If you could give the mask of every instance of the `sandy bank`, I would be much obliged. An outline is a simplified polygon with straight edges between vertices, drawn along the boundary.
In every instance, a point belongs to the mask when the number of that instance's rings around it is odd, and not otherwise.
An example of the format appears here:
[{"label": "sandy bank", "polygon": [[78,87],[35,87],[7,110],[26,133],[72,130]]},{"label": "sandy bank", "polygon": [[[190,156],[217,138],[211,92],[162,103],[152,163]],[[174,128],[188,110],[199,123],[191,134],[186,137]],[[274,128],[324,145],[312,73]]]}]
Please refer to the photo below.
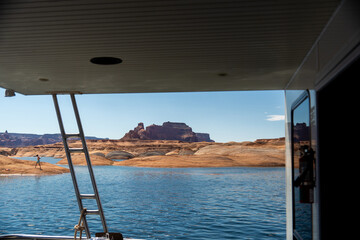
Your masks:
[{"label": "sandy bank", "polygon": [[[103,166],[106,165],[113,165],[114,161],[111,160],[101,156],[94,155],[90,155],[91,164],[94,166],[99,165]],[[77,155],[72,155],[72,159],[73,165],[87,165],[86,161],[85,156],[84,154],[81,154]],[[68,164],[67,159],[68,158],[64,158],[57,162],[57,164],[66,165]]]},{"label": "sandy bank", "polygon": [[69,169],[52,164],[44,162],[41,162],[41,166],[42,170],[41,171],[38,165],[36,169],[35,166],[36,161],[32,161],[15,159],[3,156],[0,156],[0,175],[49,175],[60,174],[69,172]]}]

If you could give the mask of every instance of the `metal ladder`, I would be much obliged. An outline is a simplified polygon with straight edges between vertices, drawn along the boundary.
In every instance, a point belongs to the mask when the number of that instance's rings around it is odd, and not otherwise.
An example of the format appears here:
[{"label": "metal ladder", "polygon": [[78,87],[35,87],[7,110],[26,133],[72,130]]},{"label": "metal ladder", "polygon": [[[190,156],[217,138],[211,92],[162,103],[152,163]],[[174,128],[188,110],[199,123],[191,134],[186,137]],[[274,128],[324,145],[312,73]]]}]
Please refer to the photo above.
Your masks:
[{"label": "metal ladder", "polygon": [[[91,239],[91,234],[86,219],[86,215],[99,215],[101,219],[102,224],[104,233],[108,234],[108,231],[99,195],[93,171],[88,150],[86,143],[84,134],[76,101],[74,94],[70,94],[72,104],[76,120],[78,127],[79,133],[75,134],[66,134],[65,131],[57,97],[57,95],[53,93],[53,99],[57,116],[62,137],[62,139],[70,171],[78,204],[80,213],[84,211],[84,216],[83,220],[85,231],[87,238]],[[91,182],[93,188],[94,194],[81,194],[78,185],[73,164],[72,162],[71,153],[80,153],[84,153],[90,176]],[[83,205],[82,199],[95,199],[97,204],[98,210],[87,210]],[[69,148],[67,140],[70,138],[80,138],[82,143],[82,148]]]}]

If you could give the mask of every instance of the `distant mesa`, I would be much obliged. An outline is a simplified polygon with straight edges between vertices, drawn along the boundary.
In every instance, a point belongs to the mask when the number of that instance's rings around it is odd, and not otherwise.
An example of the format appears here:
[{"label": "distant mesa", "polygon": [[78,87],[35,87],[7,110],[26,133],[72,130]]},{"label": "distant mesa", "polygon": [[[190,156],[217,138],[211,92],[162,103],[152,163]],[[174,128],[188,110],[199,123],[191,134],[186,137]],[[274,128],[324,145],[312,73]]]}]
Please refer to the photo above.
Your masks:
[{"label": "distant mesa", "polygon": [[[172,122],[165,122],[161,125],[155,125],[155,124],[148,126],[145,128],[143,123],[139,123],[137,127],[125,134],[125,136],[120,140],[177,140],[187,142],[215,142],[210,139],[210,135],[207,133],[197,133],[193,132],[191,127],[190,127],[184,123]],[[30,146],[35,146],[51,144],[62,142],[61,134],[44,134],[42,135],[38,134],[10,133],[6,130],[5,132],[0,132],[0,147],[7,147],[14,148]],[[106,140],[108,139],[86,136],[86,140]],[[11,153],[0,153],[0,154],[4,155],[8,155]],[[114,153],[114,155],[118,154],[120,153]],[[111,158],[118,157],[119,156],[115,156]]]},{"label": "distant mesa", "polygon": [[[0,134],[0,147],[18,147],[33,146],[49,144],[53,144],[58,142],[62,142],[62,139],[61,134],[45,134],[41,135],[35,134],[13,133],[10,133],[6,130],[5,132],[1,133]],[[100,138],[92,137],[86,137],[86,139],[98,139]]]},{"label": "distant mesa", "polygon": [[177,140],[187,142],[215,142],[210,139],[210,135],[207,133],[196,133],[191,130],[193,129],[184,123],[172,122],[168,122],[164,122],[161,126],[153,124],[144,128],[144,124],[142,122],[138,123],[138,126],[128,132],[124,136],[121,140]]},{"label": "distant mesa", "polygon": [[207,133],[195,133],[197,138],[198,138],[198,142],[214,142],[214,141],[210,139],[210,135]]}]

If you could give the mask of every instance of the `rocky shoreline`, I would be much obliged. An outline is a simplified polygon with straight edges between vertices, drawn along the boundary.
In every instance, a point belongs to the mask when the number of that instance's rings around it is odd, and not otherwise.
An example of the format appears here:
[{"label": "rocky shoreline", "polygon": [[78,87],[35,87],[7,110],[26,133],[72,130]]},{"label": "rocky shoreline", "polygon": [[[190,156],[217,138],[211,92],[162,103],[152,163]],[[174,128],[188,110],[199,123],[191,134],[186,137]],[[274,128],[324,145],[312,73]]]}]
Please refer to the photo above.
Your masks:
[{"label": "rocky shoreline", "polygon": [[38,165],[36,169],[35,167],[36,161],[32,161],[22,160],[11,158],[4,156],[0,156],[0,176],[17,175],[53,175],[57,174],[68,173],[70,169],[44,162],[41,162],[41,170],[39,166]]},{"label": "rocky shoreline", "polygon": [[[124,166],[147,167],[177,168],[188,167],[278,167],[285,166],[285,142],[284,138],[278,138],[276,139],[260,139],[253,142],[231,142],[227,143],[205,142],[186,142],[174,140],[87,140],[87,146],[91,157],[92,165],[105,165]],[[48,157],[63,158],[56,164],[66,165],[67,161],[62,143],[55,143],[46,145],[22,147],[14,149],[8,148],[4,148],[0,150],[14,157],[32,157],[38,154],[42,157]],[[5,156],[1,156],[0,163],[0,174],[6,174],[10,172],[4,169],[11,169],[5,163],[9,164],[9,160],[4,161]],[[74,165],[86,165],[84,156],[81,154],[73,154],[73,161]],[[81,147],[81,141],[71,140],[69,144],[71,148],[77,148]],[[59,166],[42,163],[51,169]],[[14,165],[24,164],[15,159]],[[44,174],[45,172],[36,171],[35,174]],[[27,161],[33,166],[36,162]],[[115,161],[115,159],[122,159],[122,161]],[[21,171],[17,168],[21,172],[27,172],[28,170]]]}]

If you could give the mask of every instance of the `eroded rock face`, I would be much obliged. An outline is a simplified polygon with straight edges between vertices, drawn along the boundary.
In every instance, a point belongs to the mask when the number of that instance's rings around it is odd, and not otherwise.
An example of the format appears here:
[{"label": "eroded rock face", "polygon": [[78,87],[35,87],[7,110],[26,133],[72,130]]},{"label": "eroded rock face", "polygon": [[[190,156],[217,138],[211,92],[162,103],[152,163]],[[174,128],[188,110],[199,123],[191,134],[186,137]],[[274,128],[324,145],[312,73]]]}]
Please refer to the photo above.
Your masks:
[{"label": "eroded rock face", "polygon": [[122,139],[123,140],[131,140],[135,139],[146,140],[150,140],[150,139],[147,135],[147,133],[145,129],[144,130],[144,125],[141,121],[136,128],[133,129],[135,130],[131,130],[127,133],[125,135]]},{"label": "eroded rock face", "polygon": [[[188,142],[176,140],[93,140],[87,140],[87,145],[91,157],[91,161],[96,165],[120,165],[150,167],[228,167],[251,166],[272,167],[285,165],[285,141],[283,137],[276,139],[259,139],[254,141],[218,143],[214,142]],[[50,157],[65,158],[64,146],[60,143],[46,145],[17,148],[17,152],[16,157],[26,157],[38,155],[42,157],[46,156]],[[85,162],[83,154],[73,154],[74,165],[80,165]],[[81,141],[70,140],[69,143],[70,148],[81,148]],[[110,159],[127,159],[119,163]],[[5,148],[4,151],[9,151],[9,148]]]},{"label": "eroded rock face", "polygon": [[136,139],[145,140],[176,140],[188,142],[197,142],[201,141],[212,142],[208,133],[197,133],[193,132],[191,127],[190,127],[184,123],[164,122],[161,126],[153,124],[144,128],[144,123],[139,123],[137,127],[125,134],[125,136],[120,140],[132,140]]},{"label": "eroded rock face", "polygon": [[125,151],[113,151],[109,153],[106,156],[106,158],[111,159],[127,159],[132,158],[135,156],[133,155],[132,154]]},{"label": "eroded rock face", "polygon": [[214,142],[214,141],[210,139],[210,135],[207,133],[196,133],[196,135],[198,139],[199,142]]},{"label": "eroded rock face", "polygon": [[154,125],[149,126],[145,129],[150,139],[155,140],[179,140],[189,142],[197,142],[198,140],[195,133],[193,132],[191,128],[184,123],[179,123],[165,122],[162,126]]}]

